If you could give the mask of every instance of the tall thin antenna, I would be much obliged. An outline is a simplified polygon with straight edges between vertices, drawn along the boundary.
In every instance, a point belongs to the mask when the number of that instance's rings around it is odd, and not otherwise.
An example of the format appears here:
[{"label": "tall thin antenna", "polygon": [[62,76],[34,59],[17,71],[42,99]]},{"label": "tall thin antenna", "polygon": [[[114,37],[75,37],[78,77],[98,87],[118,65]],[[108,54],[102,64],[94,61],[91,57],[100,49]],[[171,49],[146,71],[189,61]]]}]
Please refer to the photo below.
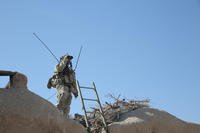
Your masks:
[{"label": "tall thin antenna", "polygon": [[57,61],[58,62],[59,62],[58,58],[57,58],[46,44],[35,34],[37,33],[33,33],[33,34],[45,47],[51,54]]},{"label": "tall thin antenna", "polygon": [[81,46],[78,57],[76,63],[76,67],[75,65],[74,71],[75,71],[78,65],[79,60],[82,50],[83,46],[81,44]]}]

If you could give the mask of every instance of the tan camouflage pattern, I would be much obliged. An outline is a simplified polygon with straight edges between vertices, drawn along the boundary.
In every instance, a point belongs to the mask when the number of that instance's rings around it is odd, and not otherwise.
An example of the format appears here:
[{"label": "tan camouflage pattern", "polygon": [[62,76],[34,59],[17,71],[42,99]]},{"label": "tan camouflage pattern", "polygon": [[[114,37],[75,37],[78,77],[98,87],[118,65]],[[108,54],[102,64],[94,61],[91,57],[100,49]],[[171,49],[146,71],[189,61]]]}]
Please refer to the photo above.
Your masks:
[{"label": "tan camouflage pattern", "polygon": [[76,96],[78,93],[77,86],[76,88],[76,83],[75,72],[72,70],[70,70],[70,72],[63,76],[60,76],[59,73],[61,73],[64,69],[69,62],[70,64],[70,60],[66,57],[68,56],[64,56],[60,63],[55,66],[54,75],[51,79],[50,82],[51,86],[57,89],[57,108],[62,111],[64,115],[68,116],[70,111],[70,106],[72,98],[72,93]]}]

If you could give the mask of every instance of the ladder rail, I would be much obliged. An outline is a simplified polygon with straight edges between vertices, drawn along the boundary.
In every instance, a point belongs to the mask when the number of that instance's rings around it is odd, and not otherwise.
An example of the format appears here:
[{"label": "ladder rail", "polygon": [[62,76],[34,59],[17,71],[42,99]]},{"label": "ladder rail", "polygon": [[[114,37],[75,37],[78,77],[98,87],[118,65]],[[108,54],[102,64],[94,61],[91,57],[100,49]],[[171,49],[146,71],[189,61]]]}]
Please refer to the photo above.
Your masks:
[{"label": "ladder rail", "polygon": [[76,81],[77,85],[77,86],[79,93],[82,105],[82,109],[84,112],[85,116],[85,120],[88,131],[89,133],[89,129],[90,130],[88,121],[87,114],[85,106],[83,99],[82,93],[80,87],[78,80]]},{"label": "ladder rail", "polygon": [[93,81],[93,85],[94,89],[96,95],[97,101],[98,102],[101,115],[103,122],[103,123],[105,127],[106,132],[108,132],[108,127],[105,119],[103,110],[101,104],[97,91],[95,83]]},{"label": "ladder rail", "polygon": [[[85,116],[85,120],[88,132],[89,133],[91,132],[91,129],[89,123],[87,114],[91,112],[87,111],[86,110],[86,109],[84,101],[93,101],[98,103],[96,104],[98,104],[101,117],[104,127],[103,128],[105,129],[106,133],[109,133],[108,127],[106,121],[105,116],[104,118],[104,113],[101,105],[100,98],[99,98],[97,90],[94,81],[93,83],[93,87],[88,87],[80,86],[79,82],[78,81],[77,79],[76,84],[77,82],[77,86],[79,93],[82,105],[82,108],[84,112]],[[94,90],[94,91],[96,98],[97,99],[84,98],[82,94],[81,88],[84,89],[90,90],[88,89]]]}]

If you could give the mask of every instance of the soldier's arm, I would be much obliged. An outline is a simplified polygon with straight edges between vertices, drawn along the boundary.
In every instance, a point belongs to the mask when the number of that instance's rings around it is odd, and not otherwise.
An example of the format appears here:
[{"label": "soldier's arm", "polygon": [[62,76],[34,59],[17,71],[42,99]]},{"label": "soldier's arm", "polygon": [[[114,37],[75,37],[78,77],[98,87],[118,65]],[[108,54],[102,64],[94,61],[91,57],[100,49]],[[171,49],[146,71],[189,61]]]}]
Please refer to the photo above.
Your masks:
[{"label": "soldier's arm", "polygon": [[57,72],[62,72],[65,67],[66,67],[68,60],[67,56],[65,56],[57,66],[56,64],[56,68],[55,68]]},{"label": "soldier's arm", "polygon": [[74,79],[72,82],[71,92],[72,92],[75,97],[78,97],[78,91],[75,78]]},{"label": "soldier's arm", "polygon": [[73,88],[72,86],[71,91],[75,97],[78,97],[78,91],[75,83],[72,83]]},{"label": "soldier's arm", "polygon": [[77,87],[76,82],[75,72],[73,71],[71,71],[69,78],[69,79],[71,83],[71,91],[76,98],[78,95],[78,91]]},{"label": "soldier's arm", "polygon": [[74,68],[72,66],[72,62],[70,60],[69,64],[70,68]]}]

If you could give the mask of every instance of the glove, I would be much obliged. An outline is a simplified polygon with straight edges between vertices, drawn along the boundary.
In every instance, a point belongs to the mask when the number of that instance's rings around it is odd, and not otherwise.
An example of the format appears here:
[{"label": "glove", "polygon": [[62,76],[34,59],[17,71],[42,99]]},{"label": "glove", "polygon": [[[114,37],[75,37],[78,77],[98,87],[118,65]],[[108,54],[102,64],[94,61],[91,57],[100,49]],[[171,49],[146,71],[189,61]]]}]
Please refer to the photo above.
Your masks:
[{"label": "glove", "polygon": [[75,98],[79,97],[78,96],[78,93],[74,93]]}]

